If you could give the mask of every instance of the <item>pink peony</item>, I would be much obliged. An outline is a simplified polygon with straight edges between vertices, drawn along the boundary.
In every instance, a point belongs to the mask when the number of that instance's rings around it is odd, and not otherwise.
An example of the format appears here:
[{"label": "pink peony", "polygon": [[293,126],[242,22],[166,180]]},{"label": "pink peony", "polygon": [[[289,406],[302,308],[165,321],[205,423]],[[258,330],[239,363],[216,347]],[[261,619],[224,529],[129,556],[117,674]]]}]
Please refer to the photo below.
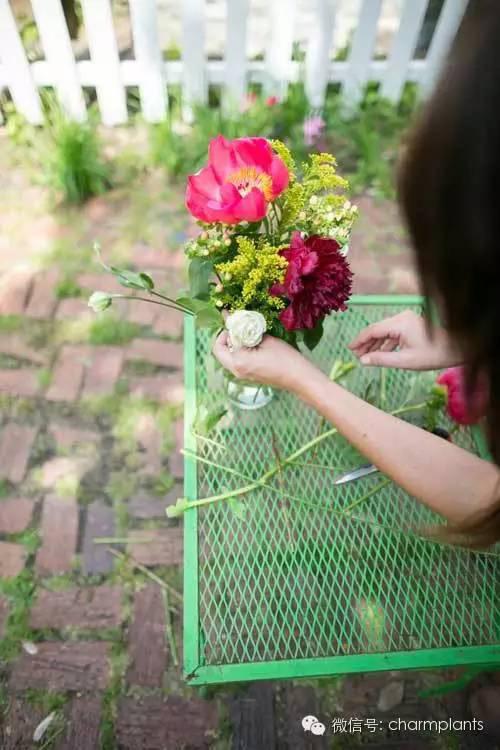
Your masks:
[{"label": "pink peony", "polygon": [[229,224],[236,224],[243,221],[256,222],[262,220],[267,212],[268,203],[276,199],[288,186],[289,174],[284,162],[275,154],[267,140],[263,138],[242,138],[228,141],[221,135],[209,142],[209,163],[197,173],[189,177],[186,193],[186,205],[191,214],[196,218],[207,223],[218,222]]},{"label": "pink peony", "polygon": [[437,383],[447,389],[447,412],[452,419],[459,424],[464,425],[469,425],[477,423],[485,415],[488,399],[487,389],[484,382],[481,378],[468,403],[467,398],[465,384],[465,375],[462,367],[452,367],[442,372],[437,379]]},{"label": "pink peony", "polygon": [[348,262],[341,252],[339,243],[334,239],[315,236],[303,239],[299,231],[292,233],[290,247],[281,251],[282,255],[289,261],[283,284],[274,284],[271,288],[271,294],[287,298],[290,303],[287,308],[280,313],[280,319],[286,330],[312,329],[326,315],[332,311],[345,310],[347,301],[351,293],[352,275]]},{"label": "pink peony", "polygon": [[267,97],[265,102],[268,107],[272,107],[276,106],[279,102],[279,100],[277,96],[270,96],[268,97]]}]

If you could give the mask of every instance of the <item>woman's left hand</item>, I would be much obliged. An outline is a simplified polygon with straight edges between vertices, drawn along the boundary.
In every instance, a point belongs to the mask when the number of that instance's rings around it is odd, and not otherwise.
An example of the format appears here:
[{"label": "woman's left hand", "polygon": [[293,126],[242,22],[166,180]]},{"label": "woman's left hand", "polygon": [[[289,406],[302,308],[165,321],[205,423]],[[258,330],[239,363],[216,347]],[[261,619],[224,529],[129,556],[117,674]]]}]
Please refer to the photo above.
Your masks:
[{"label": "woman's left hand", "polygon": [[311,369],[316,370],[313,364],[298,351],[288,344],[270,335],[266,335],[258,346],[253,348],[243,348],[231,351],[228,345],[228,331],[223,331],[216,339],[213,348],[213,353],[220,363],[237,378],[296,392],[300,389],[300,385],[306,381],[310,375]]}]

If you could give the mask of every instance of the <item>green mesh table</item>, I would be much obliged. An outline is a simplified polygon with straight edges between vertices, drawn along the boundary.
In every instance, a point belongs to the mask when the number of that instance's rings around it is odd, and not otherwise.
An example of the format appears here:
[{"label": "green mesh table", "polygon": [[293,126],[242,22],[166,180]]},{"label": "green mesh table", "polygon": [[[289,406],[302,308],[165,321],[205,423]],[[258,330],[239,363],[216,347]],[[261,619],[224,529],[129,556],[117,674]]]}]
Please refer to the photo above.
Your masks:
[{"label": "green mesh table", "polygon": [[[495,555],[458,550],[423,539],[415,530],[438,518],[391,482],[345,514],[341,512],[381,484],[380,474],[335,488],[333,470],[341,472],[359,465],[364,460],[338,435],[323,440],[280,473],[235,501],[216,503],[185,512],[184,653],[186,678],[192,685],[263,679],[308,677],[375,670],[437,667],[454,664],[490,664],[500,662],[500,559]],[[206,333],[196,331],[188,318],[186,332],[185,496],[192,500],[226,492],[257,479],[276,462],[276,449],[282,460],[327,429],[314,412],[286,393],[279,393],[271,404],[256,412],[231,411],[205,439],[196,436],[191,428],[199,405],[211,410],[227,402],[218,372],[213,371]],[[331,319],[313,359],[327,372],[336,358],[350,358],[345,346],[364,325],[409,307],[421,307],[417,297],[356,297],[347,312]],[[387,370],[382,384],[380,372],[358,367],[346,379],[347,387],[363,396],[380,385],[385,410],[391,411],[410,401],[417,382],[415,374]],[[461,430],[454,437],[464,448],[481,453],[484,447],[477,432]]]}]

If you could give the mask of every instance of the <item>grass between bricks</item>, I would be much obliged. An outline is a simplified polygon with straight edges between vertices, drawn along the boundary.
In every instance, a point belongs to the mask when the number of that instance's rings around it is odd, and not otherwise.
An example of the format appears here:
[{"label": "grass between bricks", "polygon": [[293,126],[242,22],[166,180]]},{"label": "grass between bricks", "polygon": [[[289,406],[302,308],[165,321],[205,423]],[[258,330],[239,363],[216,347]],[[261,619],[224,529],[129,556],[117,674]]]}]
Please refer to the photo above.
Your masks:
[{"label": "grass between bricks", "polygon": [[92,321],[89,329],[88,340],[90,344],[97,345],[124,345],[128,343],[138,336],[141,330],[141,326],[126,320],[120,319],[111,314],[101,314]]}]

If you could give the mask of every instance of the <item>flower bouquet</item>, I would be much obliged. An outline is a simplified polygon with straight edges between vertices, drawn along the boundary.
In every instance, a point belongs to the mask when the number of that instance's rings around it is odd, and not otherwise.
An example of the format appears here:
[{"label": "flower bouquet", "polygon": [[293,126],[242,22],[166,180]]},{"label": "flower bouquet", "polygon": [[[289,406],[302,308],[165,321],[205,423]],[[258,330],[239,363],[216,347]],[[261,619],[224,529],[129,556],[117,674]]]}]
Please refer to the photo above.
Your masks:
[{"label": "flower bouquet", "polygon": [[[188,259],[189,291],[174,300],[161,295],[148,274],[109,268],[125,286],[146,292],[156,303],[169,305],[194,316],[198,325],[217,331],[226,326],[229,332],[229,343],[233,348],[258,346],[265,331],[296,346],[302,342],[312,350],[322,337],[324,319],[329,313],[345,309],[351,292],[352,276],[346,257],[351,229],[358,210],[346,197],[348,182],[337,173],[334,156],[314,153],[298,172],[290,153],[283,143],[262,138],[241,138],[230,141],[219,135],[210,142],[208,165],[189,177],[186,192],[186,207],[201,227],[198,235],[187,243],[185,250]],[[111,304],[113,295],[96,292],[89,302],[95,309],[104,309]],[[251,409],[252,403],[245,394],[239,405]],[[264,394],[257,404],[269,401],[269,394]]]}]

